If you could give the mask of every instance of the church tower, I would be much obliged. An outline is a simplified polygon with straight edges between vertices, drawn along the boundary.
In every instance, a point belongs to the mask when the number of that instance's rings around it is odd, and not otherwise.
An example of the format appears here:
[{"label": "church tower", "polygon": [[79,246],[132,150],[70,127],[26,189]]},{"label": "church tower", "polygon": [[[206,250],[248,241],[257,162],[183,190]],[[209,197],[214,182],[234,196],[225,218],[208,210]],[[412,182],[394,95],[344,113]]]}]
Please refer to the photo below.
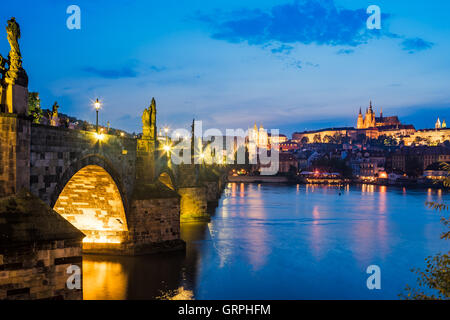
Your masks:
[{"label": "church tower", "polygon": [[439,117],[438,118],[435,124],[435,128],[437,129],[441,129],[442,127],[441,128],[441,123]]},{"label": "church tower", "polygon": [[441,128],[445,129],[443,128],[447,128],[446,122],[444,119],[441,126]]},{"label": "church tower", "polygon": [[364,127],[367,128],[376,127],[375,116],[372,105],[372,101],[370,101],[369,107],[366,113],[366,115],[364,121]]},{"label": "church tower", "polygon": [[357,129],[363,129],[364,127],[364,120],[362,115],[361,108],[360,108],[358,117],[357,122]]}]

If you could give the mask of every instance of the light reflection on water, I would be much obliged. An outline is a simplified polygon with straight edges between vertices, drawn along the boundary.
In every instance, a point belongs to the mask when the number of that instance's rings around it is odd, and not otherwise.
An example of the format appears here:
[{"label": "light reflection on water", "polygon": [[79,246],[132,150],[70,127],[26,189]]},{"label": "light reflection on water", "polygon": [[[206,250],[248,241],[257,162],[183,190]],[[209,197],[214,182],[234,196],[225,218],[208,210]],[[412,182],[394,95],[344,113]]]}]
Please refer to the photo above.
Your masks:
[{"label": "light reflection on water", "polygon": [[[439,214],[425,207],[425,201],[450,201],[449,194],[438,190],[418,190],[369,185],[340,187],[311,185],[229,184],[210,223],[182,224],[182,237],[187,243],[186,252],[171,253],[141,257],[104,257],[85,255],[83,261],[83,283],[85,299],[383,299],[396,299],[406,284],[413,284],[415,277],[409,270],[413,267],[422,267],[425,256],[449,250],[447,244],[439,238],[442,228]],[[372,264],[380,265],[382,274],[382,291],[369,291],[366,287],[366,267]]]}]

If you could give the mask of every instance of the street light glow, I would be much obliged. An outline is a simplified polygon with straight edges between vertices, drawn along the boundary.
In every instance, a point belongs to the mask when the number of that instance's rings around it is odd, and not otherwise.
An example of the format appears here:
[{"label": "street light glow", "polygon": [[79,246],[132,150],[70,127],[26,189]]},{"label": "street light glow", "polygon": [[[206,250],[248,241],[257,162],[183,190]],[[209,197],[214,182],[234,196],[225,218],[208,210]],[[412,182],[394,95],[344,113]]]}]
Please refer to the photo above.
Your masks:
[{"label": "street light glow", "polygon": [[101,105],[100,101],[97,99],[99,98],[97,98],[94,104],[95,109],[98,111],[100,109]]},{"label": "street light glow", "polygon": [[171,146],[169,145],[165,145],[164,144],[163,149],[166,153],[169,153],[171,150]]},{"label": "street light glow", "polygon": [[101,133],[95,133],[95,136],[97,140],[102,141],[104,139],[104,135]]}]

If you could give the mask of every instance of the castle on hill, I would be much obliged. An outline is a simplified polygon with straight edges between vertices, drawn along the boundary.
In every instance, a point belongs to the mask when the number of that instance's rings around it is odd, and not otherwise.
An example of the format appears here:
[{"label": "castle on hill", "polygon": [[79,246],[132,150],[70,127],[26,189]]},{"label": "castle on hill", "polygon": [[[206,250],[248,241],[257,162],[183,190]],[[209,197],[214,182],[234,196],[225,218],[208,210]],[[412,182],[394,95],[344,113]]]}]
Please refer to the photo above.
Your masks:
[{"label": "castle on hill", "polygon": [[372,103],[371,100],[369,106],[366,110],[365,116],[363,118],[362,112],[360,107],[357,122],[357,129],[366,129],[378,127],[383,127],[400,126],[402,125],[397,116],[393,116],[385,117],[383,115],[382,109],[381,109],[379,118],[375,116],[375,112],[373,110]]}]

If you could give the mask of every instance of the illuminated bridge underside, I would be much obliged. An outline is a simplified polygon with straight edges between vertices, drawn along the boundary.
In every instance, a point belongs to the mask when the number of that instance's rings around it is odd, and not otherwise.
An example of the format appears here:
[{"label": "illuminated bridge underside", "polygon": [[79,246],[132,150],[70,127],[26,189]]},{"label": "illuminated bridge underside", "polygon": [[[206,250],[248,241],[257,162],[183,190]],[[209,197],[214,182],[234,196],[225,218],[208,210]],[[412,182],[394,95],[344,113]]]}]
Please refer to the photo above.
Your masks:
[{"label": "illuminated bridge underside", "polygon": [[122,198],[116,184],[112,178],[104,169],[99,166],[93,165],[88,165],[76,173],[66,185],[60,195],[53,209],[60,214],[71,223],[85,234],[84,243],[93,243],[116,244],[126,241],[128,233],[127,223]]}]

